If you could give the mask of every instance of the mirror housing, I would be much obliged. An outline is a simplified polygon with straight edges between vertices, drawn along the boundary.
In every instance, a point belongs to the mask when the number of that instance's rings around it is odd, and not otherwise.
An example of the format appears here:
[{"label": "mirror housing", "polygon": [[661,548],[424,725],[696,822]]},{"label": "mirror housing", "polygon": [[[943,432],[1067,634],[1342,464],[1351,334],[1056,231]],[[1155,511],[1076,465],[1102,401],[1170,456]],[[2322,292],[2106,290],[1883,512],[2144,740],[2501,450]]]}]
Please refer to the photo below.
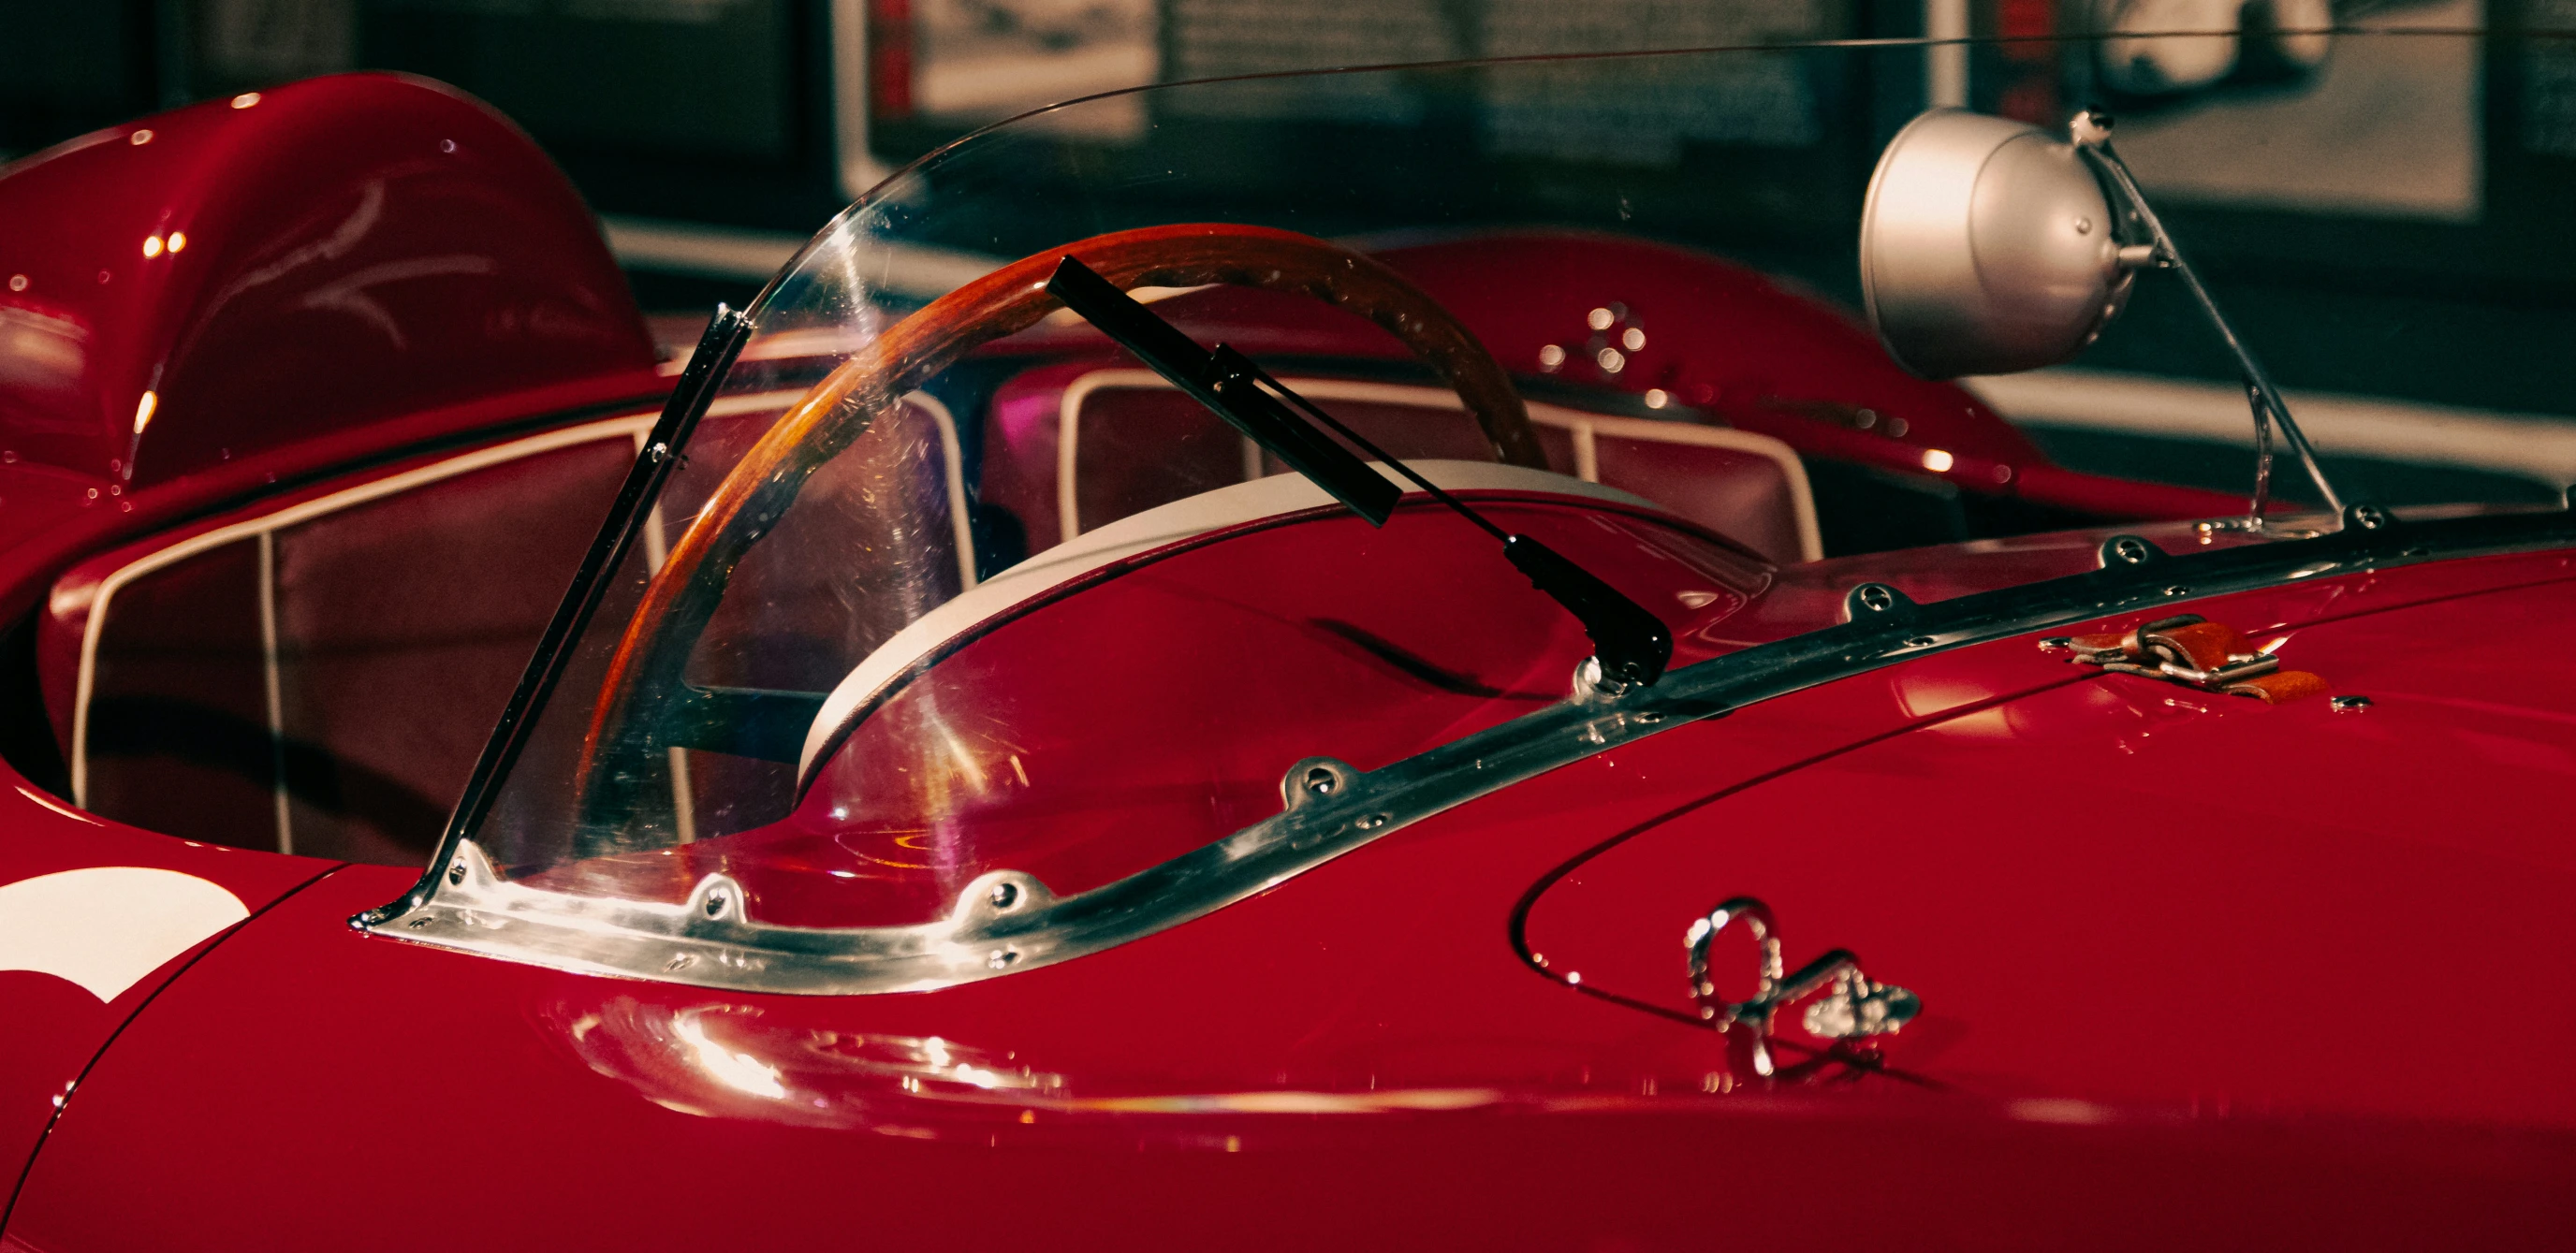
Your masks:
[{"label": "mirror housing", "polygon": [[2019,122],[1952,109],[1935,109],[1916,117],[1889,142],[1868,185],[1858,255],[1868,317],[1891,356],[1917,375],[1935,379],[2021,371],[2067,361],[2093,341],[2126,301],[2132,275],[2122,253],[2126,225],[2089,160],[2074,144]]}]

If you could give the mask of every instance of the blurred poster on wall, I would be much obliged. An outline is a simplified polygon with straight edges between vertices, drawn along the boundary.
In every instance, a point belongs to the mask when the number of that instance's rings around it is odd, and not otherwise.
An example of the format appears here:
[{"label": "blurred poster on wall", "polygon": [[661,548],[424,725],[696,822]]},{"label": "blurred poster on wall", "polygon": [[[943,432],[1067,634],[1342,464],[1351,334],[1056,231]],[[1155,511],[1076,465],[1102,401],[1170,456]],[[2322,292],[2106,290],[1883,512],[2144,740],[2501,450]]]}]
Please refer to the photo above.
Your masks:
[{"label": "blurred poster on wall", "polygon": [[2521,144],[2527,151],[2557,157],[2576,157],[2576,38],[2566,37],[2576,30],[2576,0],[2523,0],[2526,29],[2554,33],[2560,38],[2532,38],[2522,48],[2523,104]]},{"label": "blurred poster on wall", "polygon": [[[1461,59],[1473,55],[1482,4],[1467,0],[1169,0],[1169,79],[1184,80],[1343,66]],[[1199,115],[1222,112],[1282,119],[1405,125],[1419,121],[1424,105],[1401,81],[1379,75],[1249,84],[1242,90],[1173,101],[1182,112]]]},{"label": "blurred poster on wall", "polygon": [[[1690,142],[1796,148],[1814,144],[1822,130],[1816,89],[1796,56],[1699,57],[1683,62],[1640,62],[1637,73],[1650,77],[1652,90],[1637,91],[1638,79],[1613,86],[1594,75],[1590,91],[1541,75],[1510,76],[1489,93],[1485,122],[1489,150],[1504,154],[1657,165],[1672,165]],[[1640,47],[1722,47],[1773,44],[1843,35],[1821,0],[1745,0],[1721,5],[1684,0],[1604,0],[1572,6],[1556,0],[1488,0],[1484,55],[1507,56],[1619,50]]]},{"label": "blurred poster on wall", "polygon": [[204,0],[193,18],[197,59],[189,86],[198,94],[219,94],[352,69],[356,63],[356,0]]},{"label": "blurred poster on wall", "polygon": [[[2427,32],[2420,37],[2384,39],[2286,39],[2255,24],[2233,39],[2108,41],[2100,46],[2094,84],[2116,113],[2118,147],[2150,189],[2177,201],[2366,216],[2470,222],[2482,208],[2482,66],[2479,40],[2431,33],[2475,30],[2485,18],[2482,0],[2403,0],[2333,5],[2332,22]],[[2104,29],[2116,29],[2117,10],[2135,5],[2103,0]],[[2315,0],[2314,22],[2328,21],[2328,5]]]},{"label": "blurred poster on wall", "polygon": [[[1200,78],[1334,66],[1649,49],[1761,45],[1840,34],[1841,8],[1818,0],[1590,0],[1580,5],[1551,0],[1170,0],[1168,33],[1171,78]],[[1691,141],[1791,146],[1812,142],[1819,129],[1814,94],[1792,58],[1711,58],[1685,66],[1640,62],[1637,74],[1656,76],[1656,91],[1608,90],[1598,72],[1498,76],[1480,103],[1482,142],[1490,153],[1666,165]],[[1363,79],[1307,79],[1208,99],[1208,103],[1309,120],[1407,124],[1418,121],[1428,102],[1407,94],[1403,80],[1374,76]]]},{"label": "blurred poster on wall", "polygon": [[[1155,0],[909,0],[910,78],[906,108],[918,118],[968,128],[1053,103],[1153,82],[1159,77]],[[1114,138],[1141,125],[1141,111],[1095,108],[1082,111],[1082,127]],[[880,3],[879,26],[884,25],[886,5]]]}]

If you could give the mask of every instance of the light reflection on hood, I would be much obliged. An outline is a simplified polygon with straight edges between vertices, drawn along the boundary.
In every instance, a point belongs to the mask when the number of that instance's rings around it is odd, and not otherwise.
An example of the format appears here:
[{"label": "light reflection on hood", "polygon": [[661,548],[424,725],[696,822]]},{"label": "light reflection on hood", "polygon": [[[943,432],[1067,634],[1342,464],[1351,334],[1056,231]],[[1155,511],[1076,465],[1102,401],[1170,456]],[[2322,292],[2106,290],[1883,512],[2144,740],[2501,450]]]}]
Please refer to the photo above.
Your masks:
[{"label": "light reflection on hood", "polygon": [[1256,1139],[1265,1146],[1331,1137],[1330,1125],[1352,1116],[1470,1116],[1503,1111],[1565,1113],[1722,1106],[1749,1112],[1788,1092],[1755,1091],[1722,1073],[1639,1080],[1586,1079],[1573,1089],[1469,1083],[1332,1089],[1300,1085],[1258,1090],[1207,1091],[1105,1080],[1077,1086],[1067,1075],[1041,1068],[1019,1054],[945,1038],[826,1029],[780,1020],[756,1006],[715,1002],[677,1005],[616,996],[593,1001],[557,1003],[537,1016],[545,1032],[591,1070],[670,1110],[704,1117],[731,1118],[931,1140],[1002,1142],[1114,1142],[1128,1147],[1235,1152]]},{"label": "light reflection on hood", "polygon": [[841,1128],[865,1127],[918,1118],[924,1106],[955,1105],[943,1121],[1011,1122],[1023,1108],[1056,1102],[1065,1089],[1064,1077],[1019,1065],[1009,1053],[997,1054],[939,1038],[852,1033],[770,1024],[758,1008],[718,1003],[678,1007],[616,996],[589,1007],[559,1006],[546,1016],[572,1050],[592,1071],[629,1085],[654,1103],[685,1113]]}]

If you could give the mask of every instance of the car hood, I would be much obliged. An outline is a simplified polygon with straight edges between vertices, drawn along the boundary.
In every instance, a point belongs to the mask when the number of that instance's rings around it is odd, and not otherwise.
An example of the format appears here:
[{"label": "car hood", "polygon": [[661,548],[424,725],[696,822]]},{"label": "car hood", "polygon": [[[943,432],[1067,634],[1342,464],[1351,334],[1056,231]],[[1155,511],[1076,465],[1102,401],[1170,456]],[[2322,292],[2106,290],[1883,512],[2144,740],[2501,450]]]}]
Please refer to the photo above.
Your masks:
[{"label": "car hood", "polygon": [[[1890,727],[1783,772],[1731,786],[1631,830],[1556,872],[1533,894],[1523,925],[1524,950],[1586,991],[1697,1018],[1683,969],[1683,928],[1721,899],[1749,894],[1773,906],[1792,968],[1835,946],[1855,950],[1869,976],[1918,993],[1923,1014],[1888,1042],[1888,1063],[1911,1077],[1991,1095],[2127,1104],[2260,1108],[2576,1127],[2576,1091],[2547,1043],[2576,1035],[2576,1004],[2559,987],[2576,968],[2576,847],[2559,812],[2576,781],[2576,671],[2554,661],[2576,598],[2563,556],[2463,561],[2175,606],[2240,626],[2366,709],[2314,697],[2277,706],[2080,665],[2016,640],[1871,676],[1935,717]],[[1713,966],[1720,993],[1739,1000],[1753,991],[1752,943],[1722,935]]]}]

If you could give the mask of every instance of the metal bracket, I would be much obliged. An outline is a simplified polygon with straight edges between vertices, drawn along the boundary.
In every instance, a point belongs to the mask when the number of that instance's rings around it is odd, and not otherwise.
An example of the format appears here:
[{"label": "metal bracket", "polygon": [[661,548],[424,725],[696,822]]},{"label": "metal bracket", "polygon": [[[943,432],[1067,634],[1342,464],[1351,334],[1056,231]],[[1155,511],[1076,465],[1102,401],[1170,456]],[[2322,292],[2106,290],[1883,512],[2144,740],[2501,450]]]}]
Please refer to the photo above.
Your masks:
[{"label": "metal bracket", "polygon": [[[1897,1032],[1921,1010],[1918,996],[1903,988],[1872,981],[1861,972],[1856,956],[1846,949],[1832,949],[1794,972],[1785,974],[1776,920],[1767,904],[1753,897],[1734,897],[1723,902],[1690,925],[1685,936],[1688,976],[1702,1016],[1725,1031],[1732,1049],[1755,1076],[1769,1077],[1776,1072],[1769,1046],[1778,1010],[1830,985],[1830,990],[1808,1006],[1801,1023],[1810,1034],[1830,1040],[1852,1040]],[[1756,994],[1744,1002],[1728,1002],[1718,995],[1709,974],[1710,949],[1716,936],[1739,921],[1749,928],[1760,950]]]},{"label": "metal bracket", "polygon": [[2172,270],[2180,277],[2198,307],[2238,362],[2257,436],[2257,475],[2246,518],[2248,529],[2261,531],[2268,511],[2271,486],[2272,437],[2275,426],[2300,461],[2329,510],[2341,514],[2346,503],[2322,467],[2316,451],[2294,419],[2277,386],[2239,337],[2144,195],[2132,173],[2111,145],[2112,119],[2096,111],[2079,112],[2070,122],[2070,136],[2077,150],[2087,156],[2152,242],[2120,249],[2119,263],[2130,268],[2152,267]]}]

